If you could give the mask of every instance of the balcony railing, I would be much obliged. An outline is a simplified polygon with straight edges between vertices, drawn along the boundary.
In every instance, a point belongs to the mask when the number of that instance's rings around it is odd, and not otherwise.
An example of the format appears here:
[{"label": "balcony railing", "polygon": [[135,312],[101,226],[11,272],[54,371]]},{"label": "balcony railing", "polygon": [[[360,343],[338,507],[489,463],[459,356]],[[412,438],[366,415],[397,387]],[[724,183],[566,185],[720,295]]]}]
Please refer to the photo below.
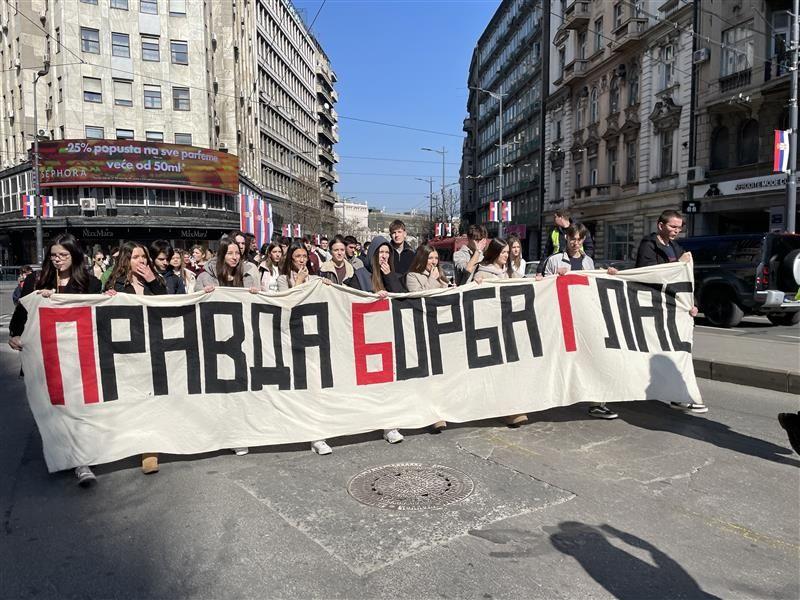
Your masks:
[{"label": "balcony railing", "polygon": [[614,30],[615,42],[612,48],[613,52],[621,52],[638,42],[642,37],[645,31],[647,23],[647,19],[641,18],[635,18],[631,17]]},{"label": "balcony railing", "polygon": [[569,82],[576,82],[584,78],[588,69],[588,61],[584,59],[577,59],[565,65],[562,78],[562,83],[566,84]]},{"label": "balcony railing", "polygon": [[585,26],[589,23],[590,17],[589,0],[576,0],[565,8],[562,27],[566,29],[579,29]]},{"label": "balcony railing", "polygon": [[720,92],[725,92],[750,85],[751,82],[752,72],[750,68],[722,77],[719,80]]}]

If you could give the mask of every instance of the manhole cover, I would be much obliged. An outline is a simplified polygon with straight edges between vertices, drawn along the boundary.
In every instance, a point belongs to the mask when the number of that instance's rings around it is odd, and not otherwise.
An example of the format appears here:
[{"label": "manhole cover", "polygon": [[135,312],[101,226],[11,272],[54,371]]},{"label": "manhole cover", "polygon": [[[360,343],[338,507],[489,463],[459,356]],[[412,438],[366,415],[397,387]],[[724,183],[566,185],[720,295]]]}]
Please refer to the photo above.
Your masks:
[{"label": "manhole cover", "polygon": [[396,510],[419,510],[440,508],[463,500],[473,492],[474,484],[467,475],[451,468],[439,465],[426,465],[414,463],[402,463],[373,468],[356,475],[348,484],[348,492],[355,499],[365,505]]}]

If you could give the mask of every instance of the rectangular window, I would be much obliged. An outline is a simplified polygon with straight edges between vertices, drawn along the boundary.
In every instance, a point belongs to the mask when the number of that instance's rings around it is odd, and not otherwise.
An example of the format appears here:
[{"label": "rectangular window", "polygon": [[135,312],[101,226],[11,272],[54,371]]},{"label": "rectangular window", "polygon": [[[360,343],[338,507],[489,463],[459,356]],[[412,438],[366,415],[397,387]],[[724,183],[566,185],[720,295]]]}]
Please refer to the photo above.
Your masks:
[{"label": "rectangular window", "polygon": [[155,189],[148,190],[148,204],[155,206],[175,206],[175,190]]},{"label": "rectangular window", "polygon": [[145,200],[144,189],[140,188],[124,188],[120,187],[115,189],[115,196],[117,204],[122,205],[145,205]]},{"label": "rectangular window", "polygon": [[129,36],[128,34],[112,32],[112,56],[130,58],[130,51]]},{"label": "rectangular window", "polygon": [[116,129],[116,139],[123,140],[130,140],[134,139],[134,131],[129,129]]},{"label": "rectangular window", "polygon": [[162,109],[161,87],[156,85],[144,85],[144,107],[147,109]]},{"label": "rectangular window", "polygon": [[81,41],[81,50],[87,53],[100,54],[99,30],[90,28],[80,27]]},{"label": "rectangular window", "polygon": [[199,208],[203,208],[203,196],[202,192],[194,191],[180,191],[180,205],[186,207]]},{"label": "rectangular window", "polygon": [[723,31],[722,38],[723,45],[722,50],[722,58],[721,65],[722,71],[721,75],[726,76],[751,68],[753,61],[754,44],[753,33],[753,21],[748,21],[742,25]]},{"label": "rectangular window", "polygon": [[156,62],[160,61],[159,38],[155,37],[148,37],[142,36],[142,60],[147,61]]},{"label": "rectangular window", "polygon": [[578,45],[578,58],[582,60],[587,58],[587,33],[584,31],[579,33],[577,41]]},{"label": "rectangular window", "polygon": [[608,170],[608,181],[612,184],[617,183],[617,147],[608,148],[607,152]]},{"label": "rectangular window", "polygon": [[190,92],[189,88],[173,87],[173,109],[177,111],[190,111]]},{"label": "rectangular window", "polygon": [[607,234],[608,245],[607,252],[607,259],[614,260],[631,260],[633,257],[633,227],[631,223],[622,223],[620,224],[609,224]]},{"label": "rectangular window", "polygon": [[102,83],[101,79],[97,78],[83,77],[83,98],[85,102],[102,103]]},{"label": "rectangular window", "polygon": [[565,49],[561,47],[558,51],[558,63],[559,71],[558,69],[559,78],[563,77],[565,65]]},{"label": "rectangular window", "polygon": [[174,140],[175,144],[188,145],[192,145],[192,134],[188,133],[174,133]]},{"label": "rectangular window", "polygon": [[95,0],[80,0],[81,2],[81,3],[97,5],[99,1]]},{"label": "rectangular window", "polygon": [[622,3],[621,2],[614,5],[614,9],[613,13],[614,17],[615,28],[619,28],[622,24],[624,19],[624,12]]},{"label": "rectangular window", "polygon": [[582,163],[575,163],[575,170],[574,168],[575,176],[575,184],[574,186],[576,190],[580,189],[582,186]]},{"label": "rectangular window", "polygon": [[110,7],[116,9],[125,10],[129,10],[128,0],[110,0]]},{"label": "rectangular window", "polygon": [[668,131],[660,133],[661,142],[660,149],[661,153],[660,160],[660,172],[661,176],[664,176],[672,174],[673,144],[673,131]]},{"label": "rectangular window", "polygon": [[163,132],[153,131],[146,131],[146,140],[154,142],[164,142],[164,136]]},{"label": "rectangular window", "polygon": [[597,52],[602,49],[603,41],[603,17],[594,20],[594,51]]},{"label": "rectangular window", "polygon": [[661,74],[661,89],[665,89],[669,87],[673,84],[674,74],[674,53],[672,45],[668,45],[661,48],[661,59],[659,67]]},{"label": "rectangular window", "polygon": [[57,79],[58,85],[58,102],[62,102],[63,100],[63,88],[62,77],[58,77]]},{"label": "rectangular window", "polygon": [[85,126],[85,137],[88,139],[104,139],[104,130],[102,127],[92,126]]},{"label": "rectangular window", "polygon": [[186,16],[186,0],[169,0],[169,16]]},{"label": "rectangular window", "polygon": [[172,64],[188,65],[188,45],[187,41],[173,40],[170,42],[171,58]]},{"label": "rectangular window", "polygon": [[157,0],[140,0],[140,12],[148,14],[158,14],[158,4]]},{"label": "rectangular window", "polygon": [[132,94],[132,82],[123,80],[114,80],[114,103],[116,106],[133,107]]},{"label": "rectangular window", "polygon": [[590,185],[594,186],[598,185],[598,161],[597,157],[593,157],[589,159],[589,161]]},{"label": "rectangular window", "polygon": [[60,27],[56,27],[55,30],[55,38],[56,46],[55,53],[60,53],[61,49],[61,36]]},{"label": "rectangular window", "polygon": [[554,171],[553,199],[557,200],[561,198],[562,190],[562,173],[561,169]]},{"label": "rectangular window", "polygon": [[638,181],[637,158],[637,150],[636,141],[626,143],[626,183],[633,183]]}]

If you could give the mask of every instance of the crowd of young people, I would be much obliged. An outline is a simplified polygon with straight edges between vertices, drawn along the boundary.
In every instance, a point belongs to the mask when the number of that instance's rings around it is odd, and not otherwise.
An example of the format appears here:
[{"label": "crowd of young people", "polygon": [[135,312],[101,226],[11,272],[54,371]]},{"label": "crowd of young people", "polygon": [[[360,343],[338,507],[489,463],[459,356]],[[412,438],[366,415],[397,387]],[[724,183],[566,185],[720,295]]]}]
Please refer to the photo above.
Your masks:
[{"label": "crowd of young people", "polygon": [[[41,270],[29,272],[14,295],[21,297],[34,292],[49,296],[54,293],[163,295],[213,291],[217,287],[240,287],[255,293],[278,293],[321,279],[324,284],[335,284],[373,293],[384,299],[390,293],[418,292],[492,280],[525,277],[526,262],[521,255],[521,241],[515,237],[489,239],[484,225],[470,225],[467,231],[467,243],[453,255],[455,277],[450,281],[441,268],[437,249],[426,243],[419,244],[415,252],[407,242],[405,225],[399,219],[390,224],[390,239],[378,236],[362,246],[354,237],[337,235],[331,241],[323,237],[317,245],[308,237],[296,240],[278,238],[259,249],[252,235],[239,231],[232,231],[221,239],[215,253],[197,245],[184,249],[174,248],[164,240],[154,241],[148,246],[132,241],[124,242],[107,256],[97,249],[88,258],[78,241],[70,233],[56,236],[47,247]],[[587,250],[590,237],[585,226],[557,213],[555,218],[556,228],[549,239],[555,251],[540,263],[535,279],[563,275],[570,271],[594,269],[594,261]],[[657,232],[642,241],[642,266],[687,259],[675,240],[683,217],[675,211],[666,211],[659,219]],[[17,304],[9,326],[9,345],[16,350],[22,349],[21,337],[28,317],[23,304]],[[159,471],[158,454],[149,453],[142,456],[142,471],[146,474]],[[591,416],[604,419],[615,419],[618,415],[604,404],[597,404],[588,409]],[[87,485],[96,480],[91,468],[87,465],[74,469],[80,485]],[[316,454],[325,455],[333,452],[326,440],[315,440],[310,447]],[[397,428],[383,430],[383,438],[390,443],[402,442],[403,436]],[[504,416],[508,427],[518,427],[529,420],[526,414]],[[705,404],[672,404],[676,407],[694,412],[706,412]],[[428,428],[433,433],[441,432],[448,424],[439,420]],[[248,454],[248,447],[231,449],[238,455]],[[613,276],[617,271],[611,267],[607,272]]]}]

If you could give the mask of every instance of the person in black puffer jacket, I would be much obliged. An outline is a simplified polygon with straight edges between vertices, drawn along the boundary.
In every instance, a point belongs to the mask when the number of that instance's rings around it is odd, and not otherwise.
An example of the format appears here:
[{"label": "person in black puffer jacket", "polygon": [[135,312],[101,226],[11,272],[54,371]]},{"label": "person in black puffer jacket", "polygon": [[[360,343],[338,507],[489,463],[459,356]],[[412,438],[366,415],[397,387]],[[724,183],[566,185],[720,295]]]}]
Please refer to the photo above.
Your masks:
[{"label": "person in black puffer jacket", "polygon": [[181,277],[176,274],[170,264],[175,251],[169,243],[165,240],[156,240],[150,244],[149,253],[151,259],[155,267],[156,272],[163,277],[167,293],[171,295],[176,294],[183,294],[187,293],[185,285]]}]

